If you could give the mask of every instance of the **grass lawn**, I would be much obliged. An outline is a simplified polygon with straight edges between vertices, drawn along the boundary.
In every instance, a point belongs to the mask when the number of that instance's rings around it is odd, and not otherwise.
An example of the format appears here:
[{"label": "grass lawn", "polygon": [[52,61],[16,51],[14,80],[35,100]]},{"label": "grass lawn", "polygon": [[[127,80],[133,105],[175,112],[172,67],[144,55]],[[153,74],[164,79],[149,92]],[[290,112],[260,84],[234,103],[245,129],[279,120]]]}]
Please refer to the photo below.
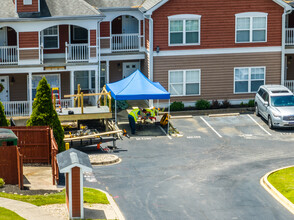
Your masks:
[{"label": "grass lawn", "polygon": [[294,203],[294,167],[290,167],[290,168],[283,169],[276,172],[272,174],[268,177],[268,181],[283,195],[290,201],[293,203]]},{"label": "grass lawn", "polygon": [[[60,204],[65,203],[65,190],[61,191],[63,192],[53,194],[43,195],[22,195],[12,194],[0,192],[0,197],[2,197],[21,201],[33,204],[37,206],[47,205],[52,204]],[[105,194],[97,190],[88,188],[84,188],[84,203],[89,203],[93,204],[94,203],[105,204],[109,204],[109,202]],[[0,218],[2,220],[1,217]]]},{"label": "grass lawn", "polygon": [[17,214],[14,212],[4,208],[0,207],[0,219],[3,220],[12,220],[10,219],[17,220],[25,220],[25,219],[21,217]]}]

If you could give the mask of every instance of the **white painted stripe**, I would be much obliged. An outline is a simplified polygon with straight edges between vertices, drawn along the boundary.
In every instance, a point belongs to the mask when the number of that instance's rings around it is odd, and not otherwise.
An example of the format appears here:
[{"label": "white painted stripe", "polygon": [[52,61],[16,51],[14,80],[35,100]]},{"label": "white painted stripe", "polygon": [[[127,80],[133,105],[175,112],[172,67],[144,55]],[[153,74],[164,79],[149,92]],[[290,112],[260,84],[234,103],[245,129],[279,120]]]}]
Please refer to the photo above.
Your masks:
[{"label": "white painted stripe", "polygon": [[212,129],[221,139],[222,137],[210,124],[202,117],[200,117],[205,123],[208,127]]},{"label": "white painted stripe", "polygon": [[271,134],[266,130],[254,119],[248,114],[246,115],[250,118],[251,118],[252,121],[256,124],[266,133],[271,136],[273,134]]},{"label": "white painted stripe", "polygon": [[166,135],[169,139],[173,139],[169,136],[171,135],[168,135],[164,129],[160,126],[159,127]]},{"label": "white painted stripe", "polygon": [[208,49],[204,49],[184,50],[175,50],[165,51],[161,51],[158,53],[154,53],[154,57],[166,56],[170,56],[189,55],[205,55],[224,54],[231,54],[248,53],[252,53],[271,52],[281,52],[281,47],[279,46],[275,46],[277,47],[248,47],[240,48],[242,47],[236,48],[222,48]]}]

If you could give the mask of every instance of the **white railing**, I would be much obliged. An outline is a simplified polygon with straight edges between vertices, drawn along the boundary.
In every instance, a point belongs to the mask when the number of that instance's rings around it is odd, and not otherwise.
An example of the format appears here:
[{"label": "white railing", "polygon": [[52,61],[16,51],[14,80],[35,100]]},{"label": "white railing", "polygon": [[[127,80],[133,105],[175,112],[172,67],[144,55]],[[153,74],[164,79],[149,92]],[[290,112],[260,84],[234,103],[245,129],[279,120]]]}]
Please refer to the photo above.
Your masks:
[{"label": "white railing", "polygon": [[89,61],[89,45],[87,44],[67,44],[66,42],[66,62],[85,62]]},{"label": "white railing", "polygon": [[285,45],[294,45],[294,28],[286,28],[285,43]]},{"label": "white railing", "polygon": [[115,34],[111,36],[111,48],[113,52],[126,51],[138,51],[139,49],[139,42],[140,37],[139,34]]},{"label": "white railing", "polygon": [[72,107],[72,100],[70,99],[61,99],[61,107],[64,108],[68,107]]},{"label": "white railing", "polygon": [[1,46],[0,49],[0,65],[9,65],[18,64],[18,55],[17,46]]},{"label": "white railing", "polygon": [[284,82],[284,86],[285,86],[293,92],[294,92],[294,80],[285,80]]},{"label": "white railing", "polygon": [[3,102],[4,108],[5,113],[7,117],[16,116],[25,116],[29,115],[29,101],[6,101],[8,102]]}]

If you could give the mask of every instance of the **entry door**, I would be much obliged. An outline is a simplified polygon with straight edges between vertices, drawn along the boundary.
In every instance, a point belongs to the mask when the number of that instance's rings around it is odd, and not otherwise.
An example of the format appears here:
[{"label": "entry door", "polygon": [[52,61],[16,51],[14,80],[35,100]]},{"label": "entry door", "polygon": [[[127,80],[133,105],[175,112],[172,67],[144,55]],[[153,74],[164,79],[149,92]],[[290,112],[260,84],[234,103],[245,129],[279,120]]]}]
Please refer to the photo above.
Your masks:
[{"label": "entry door", "polygon": [[140,62],[124,62],[123,65],[123,78],[125,78],[132,74],[134,72],[138,69],[140,69]]},{"label": "entry door", "polygon": [[122,15],[122,32],[123,34],[138,33],[138,21],[135,17],[131,16],[124,15],[123,17]]},{"label": "entry door", "polygon": [[0,29],[0,46],[6,46],[7,44],[7,28],[5,27],[1,28]]},{"label": "entry door", "polygon": [[4,86],[4,90],[0,93],[0,98],[1,102],[9,101],[9,80],[8,76],[0,76],[0,83]]}]

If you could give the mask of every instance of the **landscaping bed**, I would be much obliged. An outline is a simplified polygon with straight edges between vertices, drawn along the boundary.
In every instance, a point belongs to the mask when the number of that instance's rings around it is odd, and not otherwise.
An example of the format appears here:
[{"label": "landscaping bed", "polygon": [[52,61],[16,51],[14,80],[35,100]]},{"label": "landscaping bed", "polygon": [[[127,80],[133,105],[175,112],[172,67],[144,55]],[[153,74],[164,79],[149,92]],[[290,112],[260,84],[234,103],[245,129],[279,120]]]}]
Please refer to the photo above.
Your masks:
[{"label": "landscaping bed", "polygon": [[11,185],[7,184],[2,188],[0,188],[0,194],[3,193],[15,194],[24,195],[40,195],[56,193],[60,192],[62,190],[31,190],[25,186],[23,190],[19,189],[18,185]]}]

